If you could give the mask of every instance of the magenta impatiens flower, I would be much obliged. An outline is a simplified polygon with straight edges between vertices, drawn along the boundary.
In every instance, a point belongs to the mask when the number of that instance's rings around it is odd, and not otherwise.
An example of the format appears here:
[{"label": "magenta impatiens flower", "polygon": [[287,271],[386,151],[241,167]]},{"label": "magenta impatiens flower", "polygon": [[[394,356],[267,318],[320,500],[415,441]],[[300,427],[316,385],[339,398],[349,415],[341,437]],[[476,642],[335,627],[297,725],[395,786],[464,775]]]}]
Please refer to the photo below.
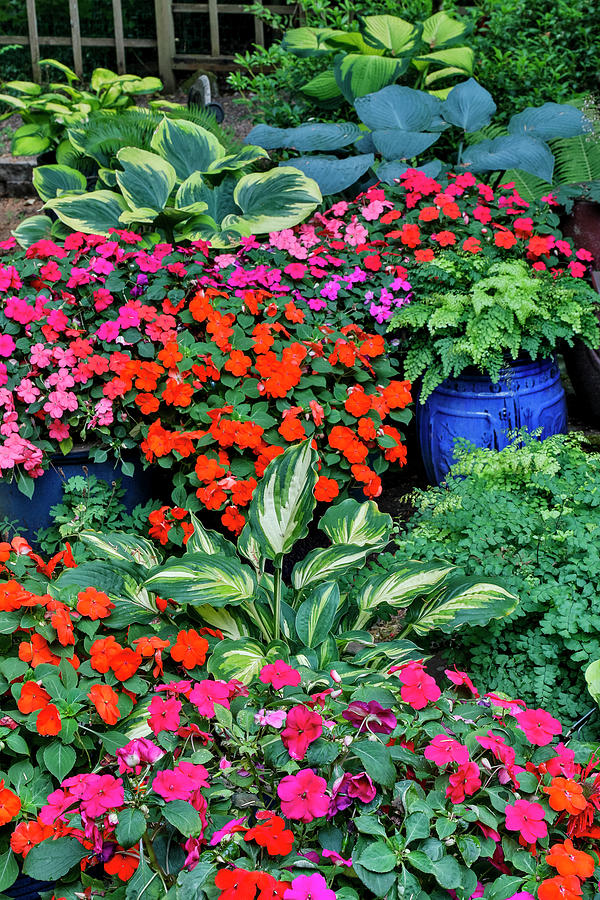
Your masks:
[{"label": "magenta impatiens flower", "polygon": [[149,725],[155,735],[159,734],[162,731],[176,731],[180,724],[180,714],[182,707],[182,703],[174,698],[169,698],[165,700],[158,695],[153,697],[148,709],[149,713]]},{"label": "magenta impatiens flower", "polygon": [[321,874],[316,873],[311,875],[300,875],[293,879],[290,887],[283,893],[283,900],[336,900],[336,896],[335,892],[327,887],[327,883],[325,879]]},{"label": "magenta impatiens flower", "polygon": [[446,669],[445,673],[448,678],[454,685],[459,686],[463,685],[472,693],[475,698],[479,698],[480,694],[467,673],[457,670],[456,665],[453,670]]},{"label": "magenta impatiens flower", "polygon": [[453,803],[460,803],[464,802],[466,796],[474,794],[482,785],[479,766],[476,763],[468,762],[459,766],[456,772],[449,775],[449,786],[446,790],[446,797],[450,798]]},{"label": "magenta impatiens flower", "polygon": [[299,761],[304,759],[309,745],[319,738],[323,731],[323,721],[321,715],[301,704],[290,709],[287,715],[286,726],[281,733],[282,740],[292,759]]},{"label": "magenta impatiens flower", "polygon": [[424,751],[425,758],[433,762],[438,766],[443,767],[450,763],[456,763],[460,765],[469,762],[469,755],[468,748],[454,739],[444,734],[437,734]]},{"label": "magenta impatiens flower", "polygon": [[211,718],[215,715],[215,704],[221,705],[228,709],[230,705],[229,703],[230,689],[228,684],[223,681],[206,679],[195,684],[189,695],[189,699],[197,708],[200,715]]},{"label": "magenta impatiens flower", "polygon": [[391,672],[399,670],[399,679],[402,685],[401,692],[402,700],[416,710],[423,709],[428,703],[437,701],[441,695],[441,691],[434,679],[427,674],[421,662],[412,661],[399,667],[392,667]]},{"label": "magenta impatiens flower", "polygon": [[518,831],[527,843],[535,843],[536,839],[547,837],[547,826],[544,820],[545,813],[542,804],[521,799],[517,799],[513,805],[507,804],[505,808],[506,819],[505,823],[507,830]]},{"label": "magenta impatiens flower", "polygon": [[394,731],[397,724],[397,718],[390,709],[386,709],[376,701],[365,702],[361,701],[352,701],[342,715],[349,723],[360,730],[367,730],[373,733],[388,734]]},{"label": "magenta impatiens flower", "polygon": [[303,769],[294,775],[290,775],[283,778],[278,787],[278,795],[281,801],[282,812],[287,818],[307,823],[326,815],[329,808],[330,799],[326,792],[327,786],[325,779],[317,775],[310,769]]},{"label": "magenta impatiens flower", "polygon": [[562,727],[560,722],[543,709],[528,709],[519,713],[515,717],[519,728],[523,730],[530,743],[539,746],[545,746],[553,742],[554,736],[562,733]]},{"label": "magenta impatiens flower", "polygon": [[298,686],[301,681],[300,673],[279,658],[275,663],[265,665],[261,670],[259,675],[260,681],[266,684],[272,684],[274,689],[278,690],[286,686]]}]

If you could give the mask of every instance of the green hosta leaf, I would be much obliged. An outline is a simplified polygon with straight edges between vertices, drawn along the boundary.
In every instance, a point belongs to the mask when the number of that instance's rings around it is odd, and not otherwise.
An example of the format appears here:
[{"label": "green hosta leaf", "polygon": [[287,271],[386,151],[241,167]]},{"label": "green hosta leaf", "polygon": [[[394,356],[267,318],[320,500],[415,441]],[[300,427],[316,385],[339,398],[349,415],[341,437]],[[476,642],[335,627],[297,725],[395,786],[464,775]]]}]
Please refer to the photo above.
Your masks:
[{"label": "green hosta leaf", "polygon": [[520,600],[500,584],[492,581],[482,582],[476,576],[468,578],[457,577],[450,580],[438,595],[412,607],[407,614],[406,621],[417,634],[424,634],[438,628],[446,633],[466,625],[477,626],[486,625],[491,619],[509,616],[516,608]]},{"label": "green hosta leaf", "polygon": [[410,60],[406,57],[399,59],[381,56],[366,56],[354,53],[336,56],[334,67],[334,76],[339,87],[346,100],[351,103],[357,98],[378,91],[382,88],[395,82],[406,70]]},{"label": "green hosta leaf", "polygon": [[336,544],[329,548],[315,550],[308,554],[303,561],[296,564],[292,572],[292,583],[297,590],[303,589],[312,584],[339,576],[350,568],[362,566],[372,550],[371,546],[363,547],[351,544]]},{"label": "green hosta leaf", "polygon": [[176,799],[166,803],[162,809],[163,816],[186,837],[199,834],[202,830],[202,823],[199,815],[195,808],[189,803],[183,800]]},{"label": "green hosta leaf", "polygon": [[488,125],[496,110],[496,106],[490,93],[478,84],[474,79],[470,78],[465,82],[456,86],[451,90],[443,104],[442,113],[445,120],[464,129],[468,133],[475,132]]},{"label": "green hosta leaf", "polygon": [[32,847],[27,856],[23,865],[23,870],[25,874],[34,879],[42,881],[55,881],[65,875],[89,853],[74,837],[61,837],[55,840],[46,840]]},{"label": "green hosta leaf", "polygon": [[15,856],[10,849],[0,855],[0,893],[12,886],[16,879],[19,873],[19,868]]},{"label": "green hosta leaf", "polygon": [[259,673],[263,666],[267,664],[266,650],[265,646],[256,641],[249,638],[238,640],[225,640],[218,643],[213,651],[208,662],[208,671],[218,679],[227,680],[235,677],[246,684],[250,683]]},{"label": "green hosta leaf", "polygon": [[352,753],[360,759],[366,771],[374,781],[387,787],[393,787],[396,775],[389,748],[378,741],[359,741],[351,745]]},{"label": "green hosta leaf", "polygon": [[145,208],[161,211],[166,204],[176,182],[176,173],[174,168],[168,161],[157,154],[131,147],[125,147],[117,152],[117,159],[123,170],[116,172],[116,178],[119,186],[127,202],[132,209]]},{"label": "green hosta leaf", "polygon": [[146,820],[144,815],[139,809],[125,808],[119,812],[118,817],[119,820],[116,829],[115,836],[120,845],[125,848],[129,848],[136,844],[142,837],[146,830]]},{"label": "green hosta leaf", "polygon": [[388,541],[392,526],[392,518],[388,515],[380,512],[375,501],[359,502],[353,499],[348,499],[329,508],[319,522],[319,527],[329,537],[333,544],[352,544],[360,546],[383,547]]},{"label": "green hosta leaf", "polygon": [[87,184],[85,176],[80,172],[65,165],[44,165],[34,169],[32,178],[33,184],[41,199],[47,201],[56,198],[62,192],[82,193],[86,191]]},{"label": "green hosta leaf", "polygon": [[179,180],[183,181],[194,172],[206,172],[212,163],[225,156],[225,149],[213,134],[200,126],[190,121],[174,120],[165,117],[153,134],[151,144],[153,150],[171,163],[175,170]]},{"label": "green hosta leaf", "polygon": [[366,43],[376,48],[385,49],[398,56],[405,56],[413,53],[420,42],[420,27],[398,17],[389,15],[375,15],[365,17],[360,19],[360,27]]},{"label": "green hosta leaf", "polygon": [[25,249],[32,244],[40,240],[49,238],[52,226],[52,221],[48,216],[42,215],[36,215],[23,219],[12,233],[20,246]]},{"label": "green hosta leaf", "polygon": [[190,517],[194,530],[188,540],[186,547],[186,554],[199,552],[209,554],[221,554],[227,556],[236,556],[236,551],[235,546],[221,534],[215,531],[205,529],[199,519],[191,512]]},{"label": "green hosta leaf", "polygon": [[60,741],[56,741],[44,749],[43,754],[44,763],[46,767],[55,778],[61,783],[75,765],[76,759],[76,753],[71,746],[64,744]]},{"label": "green hosta leaf", "polygon": [[258,542],[265,556],[274,560],[289,552],[296,541],[306,536],[316,503],[314,493],[317,478],[316,469],[318,456],[308,441],[290,447],[282,454],[270,462],[254,493],[248,512],[248,520],[254,537]]},{"label": "green hosta leaf", "polygon": [[[14,134],[11,141],[11,153],[15,156],[37,156],[46,151],[51,145],[48,126],[41,124],[27,124],[20,127]],[[8,97],[4,96],[1,98],[6,102]],[[16,97],[11,99],[16,102]]]},{"label": "green hosta leaf", "polygon": [[331,53],[331,48],[324,43],[330,35],[337,33],[335,29],[327,28],[323,28],[301,27],[302,28],[289,29],[284,35],[281,44],[282,49],[300,58],[324,56]]},{"label": "green hosta leaf", "polygon": [[200,605],[206,604],[217,607],[241,603],[254,597],[256,590],[256,581],[253,571],[234,558],[202,553],[192,553],[180,558],[170,558],[146,579],[144,586],[159,595],[172,598],[178,603]]},{"label": "green hosta leaf", "polygon": [[88,587],[94,587],[98,590],[106,593],[110,596],[121,598],[126,589],[127,577],[134,581],[141,575],[141,570],[133,563],[129,564],[115,559],[110,563],[99,561],[82,563],[75,568],[64,570],[56,581],[59,587],[75,587],[79,590],[84,590]]},{"label": "green hosta leaf", "polygon": [[225,171],[234,171],[248,166],[261,159],[269,158],[265,150],[259,146],[245,146],[242,150],[237,153],[224,156],[212,163],[207,170],[207,174],[212,175],[219,174]]},{"label": "green hosta leaf", "polygon": [[588,691],[596,704],[600,704],[600,660],[595,660],[586,668],[585,675]]},{"label": "green hosta leaf", "polygon": [[224,608],[216,608],[210,605],[196,606],[196,611],[206,625],[220,630],[226,638],[236,640],[248,635],[248,629],[241,617],[239,617]]},{"label": "green hosta leaf", "polygon": [[152,542],[144,538],[131,535],[124,532],[113,532],[105,533],[85,531],[79,535],[81,541],[94,550],[99,558],[110,558],[133,562],[147,568],[157,565],[160,561],[160,556],[157,552]]},{"label": "green hosta leaf", "polygon": [[432,51],[439,48],[449,46],[464,37],[467,33],[468,27],[465,23],[449,16],[443,10],[423,20],[422,42],[429,46]]},{"label": "green hosta leaf", "polygon": [[300,640],[309,648],[316,648],[327,638],[333,625],[340,601],[340,592],[336,582],[328,582],[318,586],[300,606],[296,615],[295,627]]},{"label": "green hosta leaf", "polygon": [[415,63],[419,63],[431,66],[432,65],[450,67],[462,74],[472,75],[475,59],[474,51],[469,47],[454,47],[419,56],[415,58]]},{"label": "green hosta leaf", "polygon": [[373,616],[380,605],[384,604],[396,609],[407,607],[418,597],[429,596],[438,590],[444,579],[456,568],[448,564],[438,562],[424,563],[409,561],[401,566],[397,571],[370,579],[363,586],[359,592],[356,599],[360,612],[355,628],[362,628]]},{"label": "green hosta leaf", "polygon": [[362,866],[369,871],[381,874],[390,872],[395,868],[397,860],[396,854],[382,841],[376,841],[368,844],[356,861]]},{"label": "green hosta leaf", "polygon": [[59,197],[46,203],[45,207],[53,210],[61,221],[74,230],[85,233],[107,235],[110,228],[120,228],[120,215],[128,210],[127,204],[121,194],[106,190],[99,190],[94,192],[77,195]]},{"label": "green hosta leaf", "polygon": [[243,176],[237,184],[234,193],[234,199],[243,214],[227,216],[222,223],[223,229],[243,227],[250,228],[252,233],[260,234],[290,228],[302,221],[313,211],[323,199],[317,183],[290,165],[263,172]]},{"label": "green hosta leaf", "polygon": [[323,103],[333,100],[342,96],[342,94],[337,84],[333,71],[328,70],[318,74],[300,87],[300,91],[305,95]]}]

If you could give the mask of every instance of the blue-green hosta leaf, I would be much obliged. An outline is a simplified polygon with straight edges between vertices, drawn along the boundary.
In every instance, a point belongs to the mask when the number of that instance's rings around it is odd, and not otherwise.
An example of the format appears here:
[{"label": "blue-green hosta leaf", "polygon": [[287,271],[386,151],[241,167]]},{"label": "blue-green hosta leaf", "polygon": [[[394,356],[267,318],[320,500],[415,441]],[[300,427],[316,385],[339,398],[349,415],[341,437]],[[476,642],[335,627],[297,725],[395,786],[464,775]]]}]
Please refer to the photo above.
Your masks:
[{"label": "blue-green hosta leaf", "polygon": [[353,123],[310,123],[296,127],[284,129],[262,124],[256,125],[251,131],[245,140],[246,144],[256,143],[261,148],[269,149],[290,148],[300,152],[311,151],[327,151],[340,149],[354,142],[361,134],[359,127]]},{"label": "blue-green hosta leaf", "polygon": [[334,582],[327,582],[318,586],[300,606],[296,615],[295,626],[297,635],[307,648],[315,648],[325,641],[333,625],[340,602],[340,593],[338,585]]},{"label": "blue-green hosta leaf", "polygon": [[319,527],[330,539],[333,544],[353,544],[361,546],[382,547],[388,542],[393,522],[390,516],[379,511],[377,504],[373,501],[359,502],[353,499],[348,499],[329,508],[319,522]]},{"label": "blue-green hosta leaf", "polygon": [[154,544],[149,540],[123,532],[115,532],[103,533],[91,531],[82,531],[79,536],[82,542],[96,551],[98,558],[103,559],[109,558],[138,563],[142,567],[150,568],[157,565],[160,561],[160,556],[156,551]]},{"label": "blue-green hosta leaf", "polygon": [[351,568],[361,567],[372,550],[370,546],[363,547],[351,544],[337,544],[325,549],[318,549],[311,552],[300,562],[295,565],[292,571],[292,583],[297,590],[303,589],[313,584],[337,577]]},{"label": "blue-green hosta leaf", "polygon": [[68,166],[62,165],[46,165],[34,168],[32,180],[34,187],[42,200],[46,201],[54,199],[62,193],[70,192],[75,193],[85,193],[87,185],[86,178],[82,173]]},{"label": "blue-green hosta leaf", "polygon": [[120,215],[128,210],[127,203],[121,194],[106,190],[100,190],[77,195],[70,195],[59,197],[46,203],[44,208],[52,209],[61,221],[74,230],[89,234],[108,235],[109,228],[120,228]]},{"label": "blue-green hosta leaf", "polygon": [[353,103],[356,98],[378,91],[384,87],[393,84],[407,69],[410,61],[408,57],[403,57],[399,59],[382,56],[367,56],[355,53],[344,55],[340,54],[336,58],[334,64],[334,76],[341,91],[348,102]]},{"label": "blue-green hosta leaf", "polygon": [[127,202],[131,208],[149,208],[159,211],[163,209],[176,183],[176,173],[172,164],[158,154],[131,147],[125,147],[117,152],[117,159],[123,170],[116,173],[117,182]]},{"label": "blue-green hosta leaf", "polygon": [[234,178],[229,176],[224,178],[220,184],[213,187],[207,184],[200,173],[194,173],[182,183],[177,192],[175,202],[176,207],[184,209],[189,208],[199,209],[198,204],[205,204],[203,212],[214,221],[215,225],[219,224],[229,215],[238,213],[239,211],[233,198],[236,182]]},{"label": "blue-green hosta leaf", "polygon": [[171,558],[155,570],[144,582],[145,587],[161,596],[172,598],[175,602],[183,604],[203,605],[207,604],[217,607],[239,604],[254,598],[256,591],[256,579],[252,570],[242,564],[235,558],[198,552],[189,554],[179,558]]},{"label": "blue-green hosta leaf", "polygon": [[359,117],[371,130],[397,128],[406,131],[421,131],[428,128],[434,116],[439,115],[441,108],[441,102],[425,92],[402,86],[392,84],[376,92],[357,98],[354,104]]},{"label": "blue-green hosta leaf", "polygon": [[449,47],[465,36],[468,30],[468,25],[460,20],[450,17],[445,11],[441,11],[424,20],[422,24],[423,28],[421,38],[424,43],[429,46],[432,51],[444,47]]},{"label": "blue-green hosta leaf", "polygon": [[341,92],[337,84],[333,71],[327,70],[318,74],[300,87],[300,91],[305,95],[323,103],[331,101],[342,96]]},{"label": "blue-green hosta leaf", "polygon": [[195,123],[189,121],[169,119],[165,117],[157,127],[151,139],[151,146],[153,150],[172,164],[180,181],[185,180],[188,176],[197,171],[206,172],[213,162],[225,156],[225,149],[213,134]]},{"label": "blue-green hosta leaf", "polygon": [[443,591],[433,597],[411,607],[406,615],[406,621],[417,634],[425,634],[432,630],[438,629],[447,633],[463,626],[481,626],[487,624],[491,619],[508,617],[516,608],[520,600],[500,584],[492,581],[481,581],[476,576],[471,578],[458,577],[452,578],[444,587]]},{"label": "blue-green hosta leaf", "polygon": [[218,642],[208,661],[208,670],[215,678],[228,681],[232,678],[237,678],[245,684],[250,683],[259,673],[262,668],[268,662],[265,645],[249,638],[245,638],[238,640],[226,640]]},{"label": "blue-green hosta leaf", "polygon": [[439,562],[423,563],[416,561],[409,561],[399,567],[396,571],[369,579],[362,587],[356,598],[359,611],[359,615],[353,627],[361,629],[373,618],[378,615],[378,606],[385,605],[396,609],[408,607],[417,597],[428,597],[437,592],[446,578],[457,567]]},{"label": "blue-green hosta leaf", "polygon": [[236,615],[235,612],[230,612],[224,608],[216,608],[210,605],[195,606],[196,611],[204,623],[210,627],[219,629],[227,639],[237,640],[248,635],[248,629],[241,617]]},{"label": "blue-green hosta leaf", "polygon": [[52,225],[52,221],[49,216],[41,215],[36,215],[23,219],[20,223],[11,233],[15,238],[20,246],[25,249],[40,240],[49,238]]},{"label": "blue-green hosta leaf", "polygon": [[324,156],[320,155],[299,157],[293,160],[293,165],[317,183],[323,196],[339,193],[349,188],[357,182],[373,164],[375,158],[372,153],[350,156],[342,160],[333,156]]},{"label": "blue-green hosta leaf", "polygon": [[289,552],[296,541],[306,536],[316,503],[314,491],[317,480],[316,471],[318,456],[308,441],[290,447],[269,463],[255,491],[248,510],[248,519],[254,538],[259,544],[264,555],[273,560]]},{"label": "blue-green hosta leaf", "polygon": [[529,107],[511,118],[508,125],[509,134],[520,135],[526,135],[544,141],[555,138],[567,138],[576,136],[593,130],[591,124],[582,111],[571,105],[548,102],[539,107]]},{"label": "blue-green hosta leaf", "polygon": [[412,55],[420,42],[421,27],[396,16],[384,14],[360,17],[360,28],[366,43],[373,47],[387,50],[396,56]]},{"label": "blue-green hosta leaf", "polygon": [[373,139],[377,149],[385,159],[409,159],[417,156],[437,141],[441,133],[403,131],[397,128],[373,131]]},{"label": "blue-green hosta leaf", "polygon": [[291,166],[285,166],[262,173],[257,173],[243,176],[237,184],[234,193],[234,199],[243,214],[227,216],[221,224],[223,229],[248,228],[253,235],[290,228],[307,218],[316,208],[322,200],[322,195],[316,182]]},{"label": "blue-green hosta leaf", "polygon": [[496,109],[496,105],[490,93],[478,84],[474,79],[470,78],[465,82],[455,86],[450,92],[443,104],[442,114],[445,119],[452,124],[462,128],[465,132],[470,133],[477,131],[489,124]]},{"label": "blue-green hosta leaf", "polygon": [[510,135],[482,141],[467,148],[463,155],[462,164],[474,171],[499,171],[512,168],[521,169],[551,183],[554,169],[554,156],[546,144],[531,137],[514,135]]},{"label": "blue-green hosta leaf", "polygon": [[194,529],[187,542],[186,547],[186,554],[198,552],[208,554],[221,554],[227,556],[236,556],[236,549],[234,545],[222,535],[218,532],[206,529],[194,514],[190,512],[190,518]]},{"label": "blue-green hosta leaf", "polygon": [[229,154],[211,163],[206,173],[212,175],[219,174],[225,171],[235,171],[250,165],[261,159],[268,159],[268,155],[262,147],[258,146],[247,145],[237,153]]},{"label": "blue-green hosta leaf", "polygon": [[326,39],[337,31],[334,29],[326,28],[301,27],[287,30],[283,37],[281,44],[282,49],[300,58],[325,56],[331,53],[331,48],[325,45]]}]

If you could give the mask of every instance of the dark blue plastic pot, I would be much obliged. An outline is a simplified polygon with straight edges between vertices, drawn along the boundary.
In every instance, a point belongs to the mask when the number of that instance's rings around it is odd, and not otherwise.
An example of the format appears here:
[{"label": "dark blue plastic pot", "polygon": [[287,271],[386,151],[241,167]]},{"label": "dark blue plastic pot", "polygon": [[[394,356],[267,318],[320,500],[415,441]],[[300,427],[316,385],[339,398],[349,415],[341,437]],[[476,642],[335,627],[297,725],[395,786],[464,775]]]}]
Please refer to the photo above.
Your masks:
[{"label": "dark blue plastic pot", "polygon": [[23,536],[32,541],[38,529],[45,528],[51,524],[50,508],[62,501],[62,489],[64,481],[72,477],[85,475],[84,466],[88,474],[110,483],[117,479],[121,480],[121,487],[126,490],[122,501],[129,513],[136,505],[164,496],[164,481],[160,476],[163,470],[144,470],[138,458],[130,460],[134,463],[134,475],[129,477],[122,474],[120,467],[114,468],[113,462],[96,463],[90,460],[88,448],[74,450],[65,456],[57,455],[52,457],[50,468],[36,480],[34,496],[30,499],[18,490],[16,482],[0,481],[0,519],[17,520],[26,530]]},{"label": "dark blue plastic pot", "polygon": [[20,875],[11,887],[4,890],[3,895],[12,898],[12,900],[39,900],[40,893],[48,891],[54,887],[54,883],[50,882],[42,882],[34,880],[25,875]]},{"label": "dark blue plastic pot", "polygon": [[428,479],[436,485],[441,482],[453,463],[456,438],[463,438],[480,448],[503,449],[509,442],[509,432],[519,429],[535,430],[542,428],[541,438],[567,432],[567,411],[565,394],[560,379],[559,367],[553,359],[535,361],[517,361],[509,364],[497,384],[486,375],[467,372],[456,378],[449,378],[436,388],[423,404],[416,403],[416,423],[421,451]]}]

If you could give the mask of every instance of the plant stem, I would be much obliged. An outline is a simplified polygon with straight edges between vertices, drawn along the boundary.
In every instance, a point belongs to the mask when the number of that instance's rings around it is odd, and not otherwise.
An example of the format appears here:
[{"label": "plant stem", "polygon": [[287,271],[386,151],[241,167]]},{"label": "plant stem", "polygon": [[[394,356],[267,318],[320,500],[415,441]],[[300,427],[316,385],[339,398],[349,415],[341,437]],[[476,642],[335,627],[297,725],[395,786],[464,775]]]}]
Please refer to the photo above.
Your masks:
[{"label": "plant stem", "polygon": [[280,626],[281,618],[281,605],[282,583],[282,570],[283,562],[281,559],[278,565],[275,566],[274,579],[274,588],[275,620],[274,639],[279,641],[281,634]]},{"label": "plant stem", "polygon": [[151,864],[159,877],[162,883],[165,893],[167,892],[167,887],[163,877],[162,869],[159,864],[151,841],[147,833],[145,833],[142,838],[144,846]]}]

